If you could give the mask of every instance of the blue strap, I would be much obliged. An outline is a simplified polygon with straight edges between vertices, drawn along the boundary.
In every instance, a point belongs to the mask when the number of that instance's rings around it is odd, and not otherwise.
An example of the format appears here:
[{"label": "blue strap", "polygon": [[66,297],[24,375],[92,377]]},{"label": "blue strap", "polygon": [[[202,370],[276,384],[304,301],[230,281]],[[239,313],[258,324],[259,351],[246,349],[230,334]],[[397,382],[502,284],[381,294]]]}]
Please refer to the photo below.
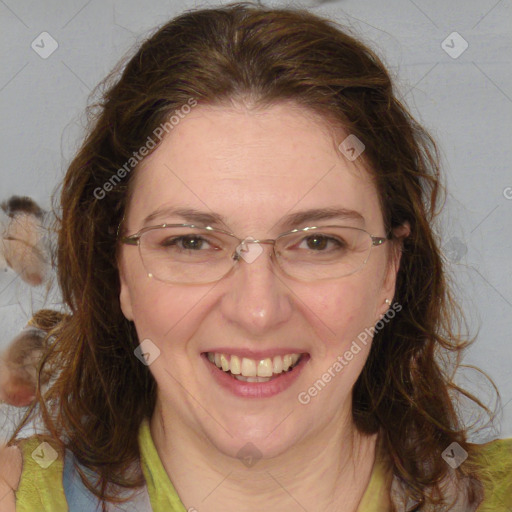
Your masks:
[{"label": "blue strap", "polygon": [[[64,491],[68,505],[68,512],[101,512],[101,504],[98,498],[90,491],[84,485],[74,465],[74,457],[70,450],[66,450],[66,455],[64,460],[63,477],[63,485]],[[146,486],[133,499],[125,503],[117,504],[107,503],[107,510],[114,512],[152,512],[152,508],[150,502]],[[94,474],[88,469],[80,465],[80,469],[89,477]]]}]

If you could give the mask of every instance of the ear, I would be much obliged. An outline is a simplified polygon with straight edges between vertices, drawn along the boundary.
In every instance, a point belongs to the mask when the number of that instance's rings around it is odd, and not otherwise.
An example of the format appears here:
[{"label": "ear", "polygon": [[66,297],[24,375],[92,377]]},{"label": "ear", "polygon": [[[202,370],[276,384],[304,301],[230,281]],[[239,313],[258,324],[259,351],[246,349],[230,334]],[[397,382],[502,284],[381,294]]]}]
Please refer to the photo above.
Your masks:
[{"label": "ear", "polygon": [[[395,294],[396,282],[398,271],[400,267],[401,258],[403,250],[403,240],[410,235],[411,230],[409,222],[407,221],[401,225],[393,229],[393,237],[391,241],[391,250],[389,256],[388,264],[382,288],[382,305],[378,312],[379,319],[384,315],[389,308]],[[386,298],[391,301],[389,305],[385,302]]]},{"label": "ear", "polygon": [[126,274],[122,260],[122,258],[118,258],[118,264],[120,283],[120,306],[124,316],[128,321],[133,321],[133,311],[131,295],[130,291],[129,286],[126,279]]}]

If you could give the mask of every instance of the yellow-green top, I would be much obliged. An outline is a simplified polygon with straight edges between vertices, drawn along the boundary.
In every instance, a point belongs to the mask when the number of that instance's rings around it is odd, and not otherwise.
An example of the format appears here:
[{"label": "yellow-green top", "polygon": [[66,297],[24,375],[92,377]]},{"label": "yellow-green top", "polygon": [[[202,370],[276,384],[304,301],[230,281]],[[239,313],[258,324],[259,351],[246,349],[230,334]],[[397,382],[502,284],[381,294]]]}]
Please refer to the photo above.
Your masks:
[{"label": "yellow-green top", "polygon": [[[61,455],[46,469],[42,468],[32,455],[38,448],[40,443],[36,435],[19,441],[19,445],[23,455],[23,469],[16,495],[16,512],[66,512],[68,508],[62,483],[63,467],[63,459]],[[484,477],[485,498],[477,512],[492,512],[512,510],[512,438],[495,440],[479,446],[479,456],[483,457],[488,469]],[[142,467],[153,512],[187,512],[169,478],[162,464],[151,436],[148,419],[141,424],[139,435]],[[392,480],[390,473],[385,471],[383,461],[377,457],[370,479],[357,512],[385,512],[389,506],[389,491]]]}]

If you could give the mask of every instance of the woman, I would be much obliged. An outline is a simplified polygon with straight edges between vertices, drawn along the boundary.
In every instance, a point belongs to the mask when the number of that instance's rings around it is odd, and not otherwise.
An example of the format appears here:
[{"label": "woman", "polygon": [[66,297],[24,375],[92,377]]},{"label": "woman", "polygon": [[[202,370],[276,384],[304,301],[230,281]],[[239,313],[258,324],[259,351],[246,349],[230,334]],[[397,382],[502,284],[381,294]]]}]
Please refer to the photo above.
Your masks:
[{"label": "woman", "polygon": [[436,145],[395,98],[390,78],[376,54],[332,23],[304,11],[237,4],[183,14],[160,29],[139,48],[117,81],[107,80],[103,99],[97,102],[89,135],[68,170],[62,189],[58,255],[59,280],[69,312],[49,332],[53,339],[41,366],[58,363],[62,369],[46,393],[36,397],[48,435],[13,441],[3,453],[4,499],[13,510],[88,510],[96,510],[215,511],[292,510],[358,512],[393,510],[502,510],[511,504],[512,439],[500,440],[479,447],[468,442],[468,429],[457,416],[457,393],[474,399],[452,382],[446,356],[444,367],[435,354],[460,356],[467,343],[457,333],[458,312],[447,287],[438,240],[432,228],[440,191]]}]

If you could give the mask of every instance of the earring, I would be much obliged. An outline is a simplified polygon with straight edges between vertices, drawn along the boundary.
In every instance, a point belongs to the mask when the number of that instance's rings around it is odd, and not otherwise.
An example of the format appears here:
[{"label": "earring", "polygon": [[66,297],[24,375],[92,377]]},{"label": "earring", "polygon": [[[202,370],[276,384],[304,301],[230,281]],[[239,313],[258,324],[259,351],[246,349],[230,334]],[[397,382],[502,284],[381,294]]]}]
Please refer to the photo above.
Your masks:
[{"label": "earring", "polygon": [[[386,298],[385,301],[385,302],[388,306],[388,311],[389,309],[389,307],[391,303],[391,300],[390,300]],[[385,314],[381,314],[379,318],[382,320],[384,318]]]}]

